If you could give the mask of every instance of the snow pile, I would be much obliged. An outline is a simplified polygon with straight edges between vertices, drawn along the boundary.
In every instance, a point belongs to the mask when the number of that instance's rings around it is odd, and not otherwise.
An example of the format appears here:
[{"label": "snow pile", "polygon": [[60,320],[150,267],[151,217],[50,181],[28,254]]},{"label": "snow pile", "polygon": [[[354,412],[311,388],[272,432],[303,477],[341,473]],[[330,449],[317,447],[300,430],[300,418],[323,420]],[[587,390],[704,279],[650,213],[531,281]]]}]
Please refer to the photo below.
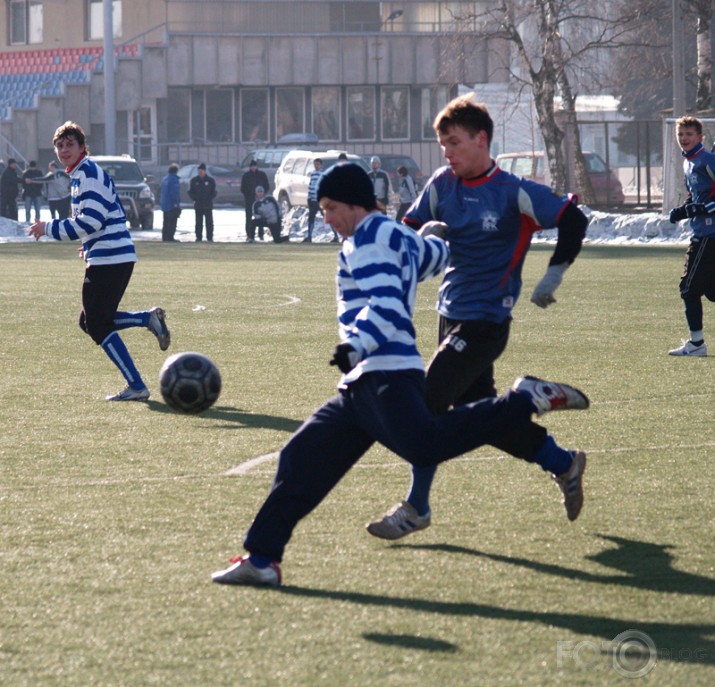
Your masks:
[{"label": "snow pile", "polygon": [[[676,225],[671,224],[666,216],[656,212],[632,214],[619,214],[594,211],[582,206],[590,221],[586,237],[586,243],[630,245],[655,244],[671,245],[688,243],[691,235],[687,220]],[[243,210],[218,208],[214,210],[215,229],[214,238],[216,242],[245,242]],[[283,233],[289,228],[292,242],[298,242],[307,235],[307,208],[297,207],[290,210],[285,219]],[[28,225],[0,217],[0,243],[34,241],[27,233]],[[133,238],[138,241],[161,239],[162,214],[157,210],[154,225],[157,229],[150,231],[132,231]],[[334,233],[322,222],[322,217],[317,215],[313,233],[313,242],[330,242]],[[189,211],[187,221],[182,214],[178,235],[179,240],[194,241],[193,213]],[[537,242],[554,241],[556,230],[538,232],[535,238]]]}]

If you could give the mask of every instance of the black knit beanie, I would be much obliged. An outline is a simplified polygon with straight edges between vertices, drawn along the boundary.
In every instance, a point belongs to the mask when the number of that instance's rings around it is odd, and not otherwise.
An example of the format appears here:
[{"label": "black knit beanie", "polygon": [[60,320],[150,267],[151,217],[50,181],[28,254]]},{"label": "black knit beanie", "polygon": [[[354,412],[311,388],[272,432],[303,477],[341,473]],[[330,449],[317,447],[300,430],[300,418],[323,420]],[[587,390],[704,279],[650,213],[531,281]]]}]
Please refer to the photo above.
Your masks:
[{"label": "black knit beanie", "polygon": [[360,206],[368,210],[376,209],[376,200],[372,183],[367,173],[358,165],[354,163],[343,163],[334,165],[321,177],[317,191],[318,199],[325,197],[338,202]]}]

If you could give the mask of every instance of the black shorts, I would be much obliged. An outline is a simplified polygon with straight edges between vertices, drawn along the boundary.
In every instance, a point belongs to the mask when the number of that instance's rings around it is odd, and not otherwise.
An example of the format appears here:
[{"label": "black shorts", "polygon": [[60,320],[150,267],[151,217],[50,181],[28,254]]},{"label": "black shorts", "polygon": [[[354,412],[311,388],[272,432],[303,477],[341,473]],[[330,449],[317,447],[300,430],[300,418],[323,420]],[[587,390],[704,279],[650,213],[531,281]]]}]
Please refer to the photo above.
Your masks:
[{"label": "black shorts", "polygon": [[682,299],[706,297],[709,301],[715,301],[715,237],[706,237],[704,238],[693,238],[687,250],[683,272],[680,282],[680,291]]},{"label": "black shorts", "polygon": [[82,303],[83,309],[80,316],[79,325],[98,345],[102,343],[106,337],[116,329],[114,320],[119,306],[130,280],[135,263],[129,262],[113,265],[102,265],[88,266],[85,272],[85,278],[82,290]]},{"label": "black shorts", "polygon": [[440,344],[431,361],[427,370],[426,393],[427,406],[434,415],[443,412],[451,406],[461,405],[497,395],[494,378],[494,363],[506,347],[508,341],[511,319],[498,323],[479,320],[461,321],[440,317],[439,326]]}]

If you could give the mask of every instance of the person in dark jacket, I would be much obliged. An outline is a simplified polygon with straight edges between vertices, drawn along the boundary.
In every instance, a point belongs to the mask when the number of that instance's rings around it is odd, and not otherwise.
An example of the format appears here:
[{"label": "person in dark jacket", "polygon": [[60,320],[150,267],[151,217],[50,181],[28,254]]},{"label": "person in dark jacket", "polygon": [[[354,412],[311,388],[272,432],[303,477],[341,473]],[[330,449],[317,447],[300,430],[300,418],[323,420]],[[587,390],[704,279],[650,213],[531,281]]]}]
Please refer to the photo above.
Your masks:
[{"label": "person in dark jacket", "polygon": [[212,242],[214,225],[212,212],[213,208],[213,200],[216,196],[216,187],[215,180],[207,174],[205,162],[198,165],[198,176],[191,178],[188,195],[194,202],[195,216],[196,214],[195,226],[196,242],[202,242],[203,227],[204,219],[206,224],[206,235],[207,241]]},{"label": "person in dark jacket", "polygon": [[23,181],[17,171],[17,164],[15,159],[10,158],[5,169],[0,178],[0,195],[2,199],[2,205],[0,208],[0,215],[13,220],[17,221],[18,217],[18,211],[17,200],[19,188],[23,186]]},{"label": "person in dark jacket", "polygon": [[33,220],[32,210],[34,207],[34,222],[39,221],[41,208],[42,196],[42,185],[36,182],[44,173],[39,169],[35,160],[31,160],[28,167],[23,173],[23,198],[25,210],[25,220],[29,225]]},{"label": "person in dark jacket", "polygon": [[178,176],[178,164],[171,164],[168,169],[168,174],[162,179],[160,192],[161,198],[160,204],[163,215],[162,237],[162,241],[168,242],[172,242],[176,241],[175,234],[178,219],[181,213],[180,196],[180,184]]},{"label": "person in dark jacket", "polygon": [[249,164],[249,171],[243,174],[241,181],[241,192],[244,197],[244,204],[246,213],[245,231],[246,229],[247,240],[252,237],[252,230],[253,232],[251,210],[256,199],[256,188],[261,186],[267,194],[271,192],[268,178],[265,172],[258,169],[258,164],[256,160],[251,160]]}]

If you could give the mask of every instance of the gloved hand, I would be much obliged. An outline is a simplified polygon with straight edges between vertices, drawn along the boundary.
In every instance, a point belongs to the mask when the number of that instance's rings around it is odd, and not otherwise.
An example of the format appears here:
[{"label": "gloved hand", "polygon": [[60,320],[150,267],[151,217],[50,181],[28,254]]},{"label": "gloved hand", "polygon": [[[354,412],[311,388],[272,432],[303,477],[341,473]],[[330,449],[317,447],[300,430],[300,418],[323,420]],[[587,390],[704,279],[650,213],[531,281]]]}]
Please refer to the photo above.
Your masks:
[{"label": "gloved hand", "polygon": [[333,356],[330,362],[330,366],[337,366],[341,372],[346,373],[350,372],[360,361],[360,356],[356,350],[351,345],[346,343],[343,343],[336,346]]},{"label": "gloved hand", "polygon": [[563,275],[568,268],[568,263],[564,263],[559,265],[553,265],[549,266],[545,274],[535,288],[531,297],[531,302],[542,308],[546,308],[551,304],[556,302],[554,293],[561,283]]},{"label": "gloved hand", "polygon": [[688,214],[685,205],[671,209],[669,216],[669,221],[674,224],[678,222],[687,218]]},{"label": "gloved hand", "polygon": [[424,238],[433,235],[441,239],[444,239],[449,226],[446,223],[438,221],[429,221],[422,226],[417,233]]},{"label": "gloved hand", "polygon": [[685,209],[688,217],[693,218],[699,216],[708,214],[705,204],[701,203],[689,203],[685,205]]}]

